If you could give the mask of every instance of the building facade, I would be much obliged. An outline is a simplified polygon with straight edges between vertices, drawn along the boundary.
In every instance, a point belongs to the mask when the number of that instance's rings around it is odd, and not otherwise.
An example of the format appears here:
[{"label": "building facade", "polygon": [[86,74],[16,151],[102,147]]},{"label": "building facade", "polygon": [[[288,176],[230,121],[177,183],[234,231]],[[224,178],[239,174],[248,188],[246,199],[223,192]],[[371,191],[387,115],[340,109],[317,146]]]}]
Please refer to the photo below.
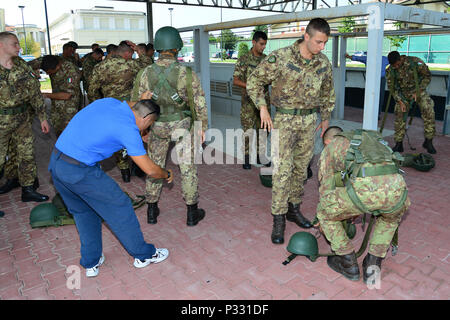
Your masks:
[{"label": "building facade", "polygon": [[126,11],[115,11],[113,7],[100,7],[98,6],[91,9],[81,9],[73,10],[62,15],[49,25],[52,51],[55,55],[62,52],[62,47],[67,41],[76,41],[80,47],[77,52],[81,53],[90,52],[90,47],[92,43],[98,43],[103,49],[109,44],[114,44],[118,45],[122,40],[129,40],[138,43],[147,43],[148,37],[146,18],[146,13],[142,12]]}]

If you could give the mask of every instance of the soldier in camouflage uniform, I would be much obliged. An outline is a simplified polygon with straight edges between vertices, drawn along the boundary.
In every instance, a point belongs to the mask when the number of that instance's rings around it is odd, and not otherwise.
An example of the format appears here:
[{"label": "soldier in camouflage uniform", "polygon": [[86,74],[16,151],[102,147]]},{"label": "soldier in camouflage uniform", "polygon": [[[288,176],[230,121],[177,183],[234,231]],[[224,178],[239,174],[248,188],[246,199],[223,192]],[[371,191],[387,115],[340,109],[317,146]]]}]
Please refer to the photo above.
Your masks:
[{"label": "soldier in camouflage uniform", "polygon": [[[49,126],[45,110],[45,106],[43,98],[40,92],[40,83],[36,78],[31,68],[18,55],[20,48],[18,40],[14,34],[7,32],[0,32],[0,170],[3,168],[6,156],[9,148],[16,148],[19,177],[19,182],[22,187],[22,202],[35,201],[39,202],[48,200],[48,196],[36,192],[33,186],[36,176],[37,170],[34,155],[34,140],[30,118],[30,113],[26,110],[31,107],[35,110],[41,123],[41,128],[43,133],[49,133]],[[12,189],[7,187],[11,180],[7,180],[6,186],[2,186],[0,189],[7,192]]]},{"label": "soldier in camouflage uniform", "polygon": [[[164,168],[169,147],[173,134],[176,129],[184,130],[186,134],[177,140],[175,147],[177,154],[181,175],[182,193],[187,206],[187,226],[194,226],[205,217],[205,210],[198,208],[198,181],[196,165],[194,163],[194,147],[195,143],[192,134],[191,120],[194,115],[190,114],[190,103],[195,113],[195,121],[201,121],[202,127],[200,132],[195,132],[201,136],[202,144],[204,140],[204,132],[207,128],[208,122],[207,110],[205,97],[198,76],[191,70],[177,63],[177,55],[183,44],[177,29],[170,27],[162,27],[155,33],[155,48],[160,54],[158,61],[144,69],[136,79],[133,91],[132,101],[136,100],[142,92],[149,91],[153,93],[152,99],[159,104],[161,111],[160,117],[151,128],[148,139],[148,155],[155,163]],[[147,177],[146,184],[146,200],[148,204],[147,216],[148,223],[155,224],[159,213],[158,202],[162,189],[162,181]],[[193,100],[189,99],[191,90]]]},{"label": "soldier in camouflage uniform", "polygon": [[137,52],[139,56],[136,60],[136,61],[139,65],[140,69],[142,69],[153,63],[154,63],[152,57],[148,56],[147,53],[147,46],[145,43],[141,43],[136,46],[136,52]]},{"label": "soldier in camouflage uniform", "polygon": [[[102,61],[94,67],[89,83],[88,99],[91,102],[101,98],[111,97],[123,101],[130,101],[131,92],[133,88],[133,83],[137,74],[140,69],[139,65],[132,57],[134,51],[127,43],[122,43],[117,50],[117,54]],[[129,162],[126,153],[122,150],[114,154],[117,161],[117,165],[121,172],[122,178],[124,182],[130,182],[131,175]]]},{"label": "soldier in camouflage uniform", "polygon": [[80,86],[81,74],[74,64],[57,56],[47,55],[42,60],[41,68],[50,76],[52,89],[52,93],[43,93],[44,97],[51,99],[52,103],[50,115],[53,128],[57,137],[59,136],[73,117],[80,109],[80,95],[81,91]]},{"label": "soldier in camouflage uniform", "polygon": [[101,48],[96,48],[95,50],[88,55],[84,56],[87,57],[83,60],[82,67],[82,75],[83,87],[86,92],[88,92],[89,85],[89,81],[92,74],[94,68],[98,63],[102,61],[104,54],[103,50],[99,49]]},{"label": "soldier in camouflage uniform", "polygon": [[[256,129],[257,163],[260,164],[260,155],[265,155],[265,146],[260,146],[259,131],[261,125],[261,121],[259,111],[249,97],[246,90],[246,84],[249,76],[257,66],[266,56],[263,52],[267,42],[267,34],[261,31],[258,31],[254,33],[252,40],[252,47],[249,52],[243,55],[237,60],[233,76],[233,84],[242,88],[240,117],[241,121],[241,126],[244,133],[242,137],[242,141],[244,150],[244,159],[243,169],[251,169],[249,151],[251,142],[253,139],[254,130]],[[268,87],[267,85],[265,88],[265,103],[270,111],[270,101]],[[248,143],[246,143],[246,138],[248,138]]]},{"label": "soldier in camouflage uniform", "polygon": [[[273,128],[278,130],[279,141],[278,145],[272,140],[272,161],[274,165],[272,195],[272,213],[274,221],[272,235],[272,242],[276,244],[284,243],[285,220],[291,221],[304,228],[311,228],[311,223],[301,213],[299,209],[303,192],[303,184],[307,177],[307,167],[313,156],[315,131],[322,129],[322,133],[328,127],[329,119],[335,103],[331,64],[326,56],[320,52],[324,49],[330,33],[329,25],[324,19],[312,19],[306,29],[304,38],[297,41],[291,46],[274,51],[262,61],[250,76],[247,82],[247,91],[250,97],[260,111],[262,127],[270,131]],[[273,124],[266,103],[264,86],[272,83],[271,101],[277,110]],[[321,122],[317,128],[316,126],[319,111],[321,116]],[[277,146],[279,151],[275,153]]]},{"label": "soldier in camouflage uniform", "polygon": [[389,90],[396,103],[394,111],[396,116],[395,124],[395,140],[396,144],[393,149],[394,151],[403,152],[403,140],[406,130],[406,122],[411,105],[415,101],[419,106],[424,123],[424,132],[425,140],[422,146],[430,153],[434,154],[436,151],[432,143],[432,140],[436,133],[435,124],[435,120],[434,103],[426,91],[426,89],[431,80],[431,74],[428,67],[420,58],[410,56],[400,55],[397,51],[393,51],[388,54],[389,65],[386,70],[386,78]]},{"label": "soldier in camouflage uniform", "polygon": [[[319,159],[319,189],[320,199],[317,208],[317,217],[322,231],[330,243],[335,256],[328,257],[328,265],[334,270],[342,274],[351,280],[359,280],[359,270],[356,258],[355,250],[342,225],[342,221],[358,217],[363,213],[355,204],[354,200],[349,196],[347,184],[336,182],[336,174],[341,178],[341,172],[346,172],[348,166],[346,161],[350,143],[348,136],[342,133],[342,129],[338,127],[331,127],[324,134],[323,139],[325,147]],[[363,177],[357,176],[354,181],[350,183],[357,196],[362,204],[357,206],[365,207],[367,211],[380,213],[377,218],[369,246],[368,253],[363,263],[365,282],[371,273],[366,271],[368,266],[375,265],[381,268],[381,261],[385,257],[394,234],[398,227],[402,216],[411,203],[407,195],[407,187],[404,179],[398,172],[398,167],[392,166],[392,162],[384,162],[375,165],[367,163],[362,164],[367,176]],[[386,167],[391,165],[392,171],[374,173],[370,174],[368,168],[372,169],[383,165]]]}]

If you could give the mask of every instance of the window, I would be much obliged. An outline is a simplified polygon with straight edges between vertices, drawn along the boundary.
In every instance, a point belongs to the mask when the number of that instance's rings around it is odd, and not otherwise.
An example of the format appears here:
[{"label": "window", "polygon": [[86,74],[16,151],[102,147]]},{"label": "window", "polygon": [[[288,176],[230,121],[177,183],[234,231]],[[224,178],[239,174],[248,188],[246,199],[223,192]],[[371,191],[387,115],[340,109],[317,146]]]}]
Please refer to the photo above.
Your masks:
[{"label": "window", "polygon": [[91,17],[84,17],[83,21],[84,23],[84,29],[93,29],[94,27],[94,19]]}]

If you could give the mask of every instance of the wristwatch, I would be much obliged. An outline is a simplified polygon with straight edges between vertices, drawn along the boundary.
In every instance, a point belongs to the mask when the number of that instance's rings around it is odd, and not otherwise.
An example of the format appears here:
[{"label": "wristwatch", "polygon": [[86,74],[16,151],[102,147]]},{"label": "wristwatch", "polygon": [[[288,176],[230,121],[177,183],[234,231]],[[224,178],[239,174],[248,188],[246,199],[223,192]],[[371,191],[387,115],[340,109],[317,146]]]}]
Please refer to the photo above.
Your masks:
[{"label": "wristwatch", "polygon": [[169,176],[165,179],[170,179],[171,175],[170,171],[168,170],[166,170],[168,175]]}]

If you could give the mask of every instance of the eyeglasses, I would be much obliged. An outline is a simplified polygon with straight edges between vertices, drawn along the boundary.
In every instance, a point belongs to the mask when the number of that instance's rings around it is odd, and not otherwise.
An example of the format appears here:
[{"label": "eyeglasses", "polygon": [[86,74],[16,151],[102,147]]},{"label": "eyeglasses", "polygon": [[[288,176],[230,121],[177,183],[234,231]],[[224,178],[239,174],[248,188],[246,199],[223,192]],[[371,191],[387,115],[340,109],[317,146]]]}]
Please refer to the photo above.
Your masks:
[{"label": "eyeglasses", "polygon": [[156,113],[156,111],[154,111],[147,114],[147,115],[143,117],[144,119],[148,116],[154,113]]}]

